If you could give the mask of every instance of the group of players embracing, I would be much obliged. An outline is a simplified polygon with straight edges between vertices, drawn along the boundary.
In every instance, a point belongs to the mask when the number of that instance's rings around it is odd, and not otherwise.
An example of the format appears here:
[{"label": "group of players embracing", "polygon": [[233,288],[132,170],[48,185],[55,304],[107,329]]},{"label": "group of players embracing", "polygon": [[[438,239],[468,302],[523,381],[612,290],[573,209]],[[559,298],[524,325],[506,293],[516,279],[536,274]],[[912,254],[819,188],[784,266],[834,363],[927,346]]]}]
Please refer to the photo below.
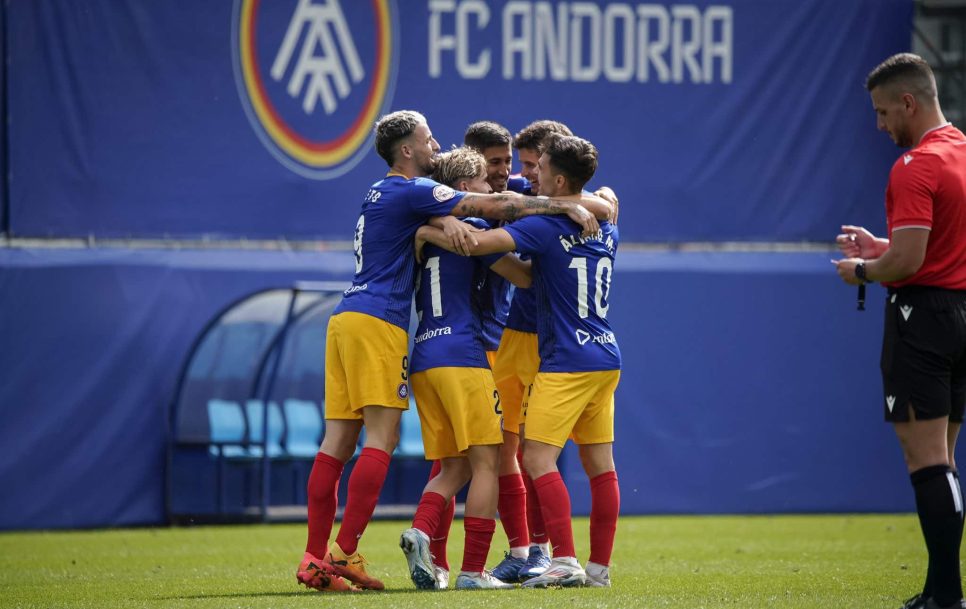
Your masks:
[{"label": "group of players embracing", "polygon": [[[412,580],[418,589],[446,589],[450,583],[446,544],[455,509],[455,496],[466,484],[464,557],[455,585],[457,589],[610,585],[609,569],[619,511],[619,491],[613,456],[615,391],[620,377],[621,355],[607,316],[618,237],[616,195],[606,186],[592,194],[584,189],[597,170],[598,150],[557,121],[537,120],[512,137],[506,128],[489,121],[470,124],[462,146],[442,153],[423,114],[405,109],[383,116],[375,126],[375,146],[391,170],[366,193],[354,235],[355,277],[327,325],[325,433],[308,482],[308,542],[296,575],[300,583],[320,591],[381,590],[384,584],[370,574],[357,546],[374,510],[399,434],[399,423],[412,391],[419,413],[426,458],[435,462],[411,525],[399,538]],[[555,463],[569,438],[576,443],[591,489],[590,557],[582,567],[574,549],[570,497]],[[337,538],[330,542],[343,466],[353,456],[363,425],[366,429],[364,445],[349,478],[343,519]],[[499,512],[510,550],[490,572],[485,565]],[[414,290],[418,324],[410,356],[408,334]],[[522,175],[511,178],[512,149],[518,152]]]}]

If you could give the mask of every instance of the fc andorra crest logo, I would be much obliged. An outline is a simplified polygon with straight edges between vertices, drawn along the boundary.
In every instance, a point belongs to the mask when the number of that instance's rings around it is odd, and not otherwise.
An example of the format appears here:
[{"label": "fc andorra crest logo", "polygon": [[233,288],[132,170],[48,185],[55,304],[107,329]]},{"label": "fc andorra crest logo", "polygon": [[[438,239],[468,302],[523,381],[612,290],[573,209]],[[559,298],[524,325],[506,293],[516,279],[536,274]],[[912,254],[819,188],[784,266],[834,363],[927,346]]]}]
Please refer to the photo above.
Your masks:
[{"label": "fc andorra crest logo", "polygon": [[241,99],[254,130],[265,146],[284,166],[305,177],[325,180],[343,175],[359,162],[371,141],[373,123],[387,108],[392,96],[396,69],[394,62],[398,28],[392,0],[235,0],[233,23],[233,49],[236,81]]}]

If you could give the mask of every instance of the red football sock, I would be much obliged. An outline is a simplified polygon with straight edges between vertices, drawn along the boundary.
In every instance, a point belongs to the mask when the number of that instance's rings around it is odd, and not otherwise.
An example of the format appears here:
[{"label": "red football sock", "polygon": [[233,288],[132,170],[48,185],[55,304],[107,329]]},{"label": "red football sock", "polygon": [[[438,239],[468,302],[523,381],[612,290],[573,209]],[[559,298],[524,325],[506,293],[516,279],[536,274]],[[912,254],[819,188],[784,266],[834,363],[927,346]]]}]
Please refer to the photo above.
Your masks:
[{"label": "red football sock", "polygon": [[349,478],[346,505],[340,530],[336,540],[342,550],[350,556],[357,550],[358,543],[370,520],[386,477],[391,458],[389,454],[379,449],[366,447],[362,450]]},{"label": "red football sock", "polygon": [[343,470],[343,463],[328,454],[318,452],[307,483],[308,523],[308,537],[305,551],[321,559],[325,556],[337,508],[337,493],[339,481]]},{"label": "red football sock", "polygon": [[554,471],[541,476],[533,481],[536,492],[539,496],[541,510],[552,548],[552,557],[576,557],[571,520],[571,504],[568,491],[559,472]]},{"label": "red football sock", "polygon": [[433,492],[424,492],[418,505],[413,521],[413,527],[425,533],[428,537],[432,538],[440,523],[443,512],[447,505],[446,499],[440,494]]},{"label": "red football sock", "polygon": [[548,543],[547,531],[542,512],[539,497],[534,487],[534,482],[525,471],[522,474],[526,492],[526,512],[529,538],[530,544],[539,544]]},{"label": "red football sock", "polygon": [[590,480],[591,492],[590,537],[590,561],[601,565],[608,566],[611,557],[619,514],[620,494],[616,472],[610,471],[599,475]]},{"label": "red football sock", "polygon": [[495,528],[495,520],[475,517],[464,517],[465,543],[463,561],[461,570],[466,572],[479,573],[483,571]]},{"label": "red football sock", "polygon": [[[455,515],[455,497],[452,497],[444,509],[436,529],[430,537],[430,551],[433,557],[434,564],[443,568],[449,571],[449,565],[447,557],[447,545],[449,532]],[[441,472],[441,462],[438,460],[433,462],[429,478],[431,480]]]},{"label": "red football sock", "polygon": [[529,537],[527,525],[527,491],[521,474],[510,474],[499,477],[499,487],[498,510],[501,523],[506,533],[510,548],[527,546],[529,542]]}]

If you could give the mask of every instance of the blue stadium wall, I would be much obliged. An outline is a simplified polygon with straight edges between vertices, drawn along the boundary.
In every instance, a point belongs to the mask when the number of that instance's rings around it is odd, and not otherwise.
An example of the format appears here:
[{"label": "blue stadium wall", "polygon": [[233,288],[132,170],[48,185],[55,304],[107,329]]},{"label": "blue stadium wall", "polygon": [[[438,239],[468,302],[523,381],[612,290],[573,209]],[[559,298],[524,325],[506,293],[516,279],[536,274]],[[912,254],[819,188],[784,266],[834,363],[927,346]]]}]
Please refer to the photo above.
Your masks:
[{"label": "blue stadium wall", "polygon": [[[350,239],[366,187],[387,169],[372,149],[369,127],[379,113],[404,107],[422,110],[443,147],[458,142],[467,123],[490,118],[517,130],[536,117],[560,119],[601,148],[601,164],[595,183],[611,185],[621,195],[623,243],[830,241],[843,221],[883,230],[883,185],[897,152],[876,124],[862,81],[874,64],[911,44],[912,0],[742,0],[654,2],[247,0],[223,1],[41,0],[2,3],[4,53],[2,227],[8,238]],[[854,311],[854,292],[839,283],[825,253],[656,253],[625,247],[618,256],[611,312],[626,362],[618,397],[616,449],[625,513],[686,513],[910,510],[913,504],[896,442],[882,420],[877,368],[882,290],[871,287],[869,312]],[[163,523],[165,449],[176,377],[194,338],[223,306],[253,291],[308,280],[345,280],[352,274],[352,253],[29,248],[20,245],[0,250],[0,528],[84,527]],[[590,498],[573,455],[562,462],[578,513],[587,513]]]},{"label": "blue stadium wall", "polygon": [[[617,395],[616,453],[624,513],[722,513],[912,510],[913,501],[897,443],[883,421],[877,367],[884,291],[871,287],[868,312],[855,311],[855,291],[840,284],[825,254],[768,254],[646,253],[626,251],[618,254],[610,312],[626,363]],[[5,457],[0,465],[0,528],[73,527],[163,523],[165,454],[172,399],[178,374],[194,338],[223,307],[257,289],[289,286],[298,280],[344,280],[352,275],[351,253],[160,252],[0,250],[0,319],[3,421],[0,438]],[[570,454],[562,465],[578,514],[589,511],[589,493],[577,459]],[[421,487],[424,478],[404,482]]]}]

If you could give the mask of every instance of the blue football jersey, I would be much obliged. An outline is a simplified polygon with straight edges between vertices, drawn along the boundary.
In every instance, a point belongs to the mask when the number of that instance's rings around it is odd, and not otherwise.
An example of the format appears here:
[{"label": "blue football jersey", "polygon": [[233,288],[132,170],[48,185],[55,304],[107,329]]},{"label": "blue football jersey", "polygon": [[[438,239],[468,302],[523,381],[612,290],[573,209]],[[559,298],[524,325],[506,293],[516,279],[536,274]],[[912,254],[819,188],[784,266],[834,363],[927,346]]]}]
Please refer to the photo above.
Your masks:
[{"label": "blue football jersey", "polygon": [[[537,333],[535,310],[536,306],[535,296],[532,287],[527,289],[510,286],[510,296],[511,302],[504,326],[520,332]],[[517,176],[509,178],[508,185],[508,190],[527,195],[533,195],[530,182],[525,178]],[[526,260],[529,256],[523,255],[522,259]]]},{"label": "blue football jersey", "polygon": [[528,179],[518,175],[511,175],[508,179],[507,186],[507,190],[522,194],[531,195],[531,184]]},{"label": "blue football jersey", "polygon": [[[504,327],[506,326],[511,306],[511,294],[514,289],[511,283],[497,273],[489,271],[482,288],[482,313],[484,342],[487,351],[494,351],[498,349]],[[531,183],[525,178],[518,176],[512,176],[508,179],[507,190],[522,194],[530,194]],[[501,225],[501,221],[491,221],[490,226],[495,228]]]},{"label": "blue football jersey", "polygon": [[[423,251],[424,262],[419,269],[416,284],[415,303],[418,322],[410,365],[411,373],[437,367],[468,367],[489,368],[483,336],[481,309],[486,306],[480,289],[490,266],[505,254],[474,257],[467,257],[454,254],[427,243]],[[481,228],[489,226],[483,220],[472,218],[463,220]]]},{"label": "blue football jersey", "polygon": [[[512,294],[511,306],[506,320],[505,327],[521,332],[533,333],[537,333],[536,308],[536,297],[533,287],[527,289],[519,288],[514,288]],[[521,259],[528,259],[527,255],[521,255]]]},{"label": "blue football jersey", "polygon": [[537,329],[542,372],[576,372],[621,369],[621,358],[616,338],[607,320],[614,261],[618,244],[618,229],[606,221],[600,223],[600,231],[593,238],[583,238],[578,224],[563,216],[533,216],[524,218],[504,227],[513,238],[518,252],[530,254],[534,264],[534,285],[532,289],[536,298]]},{"label": "blue football jersey", "polygon": [[511,303],[511,291],[512,284],[500,275],[488,270],[480,287],[479,297],[481,305],[482,328],[485,351],[497,351],[508,316]]},{"label": "blue football jersey", "polygon": [[390,175],[372,185],[364,200],[354,235],[355,273],[351,287],[344,292],[344,297],[333,313],[352,311],[368,314],[408,330],[415,275],[415,263],[412,251],[415,231],[431,217],[448,215],[465,194],[427,178],[408,179],[398,175]]}]

